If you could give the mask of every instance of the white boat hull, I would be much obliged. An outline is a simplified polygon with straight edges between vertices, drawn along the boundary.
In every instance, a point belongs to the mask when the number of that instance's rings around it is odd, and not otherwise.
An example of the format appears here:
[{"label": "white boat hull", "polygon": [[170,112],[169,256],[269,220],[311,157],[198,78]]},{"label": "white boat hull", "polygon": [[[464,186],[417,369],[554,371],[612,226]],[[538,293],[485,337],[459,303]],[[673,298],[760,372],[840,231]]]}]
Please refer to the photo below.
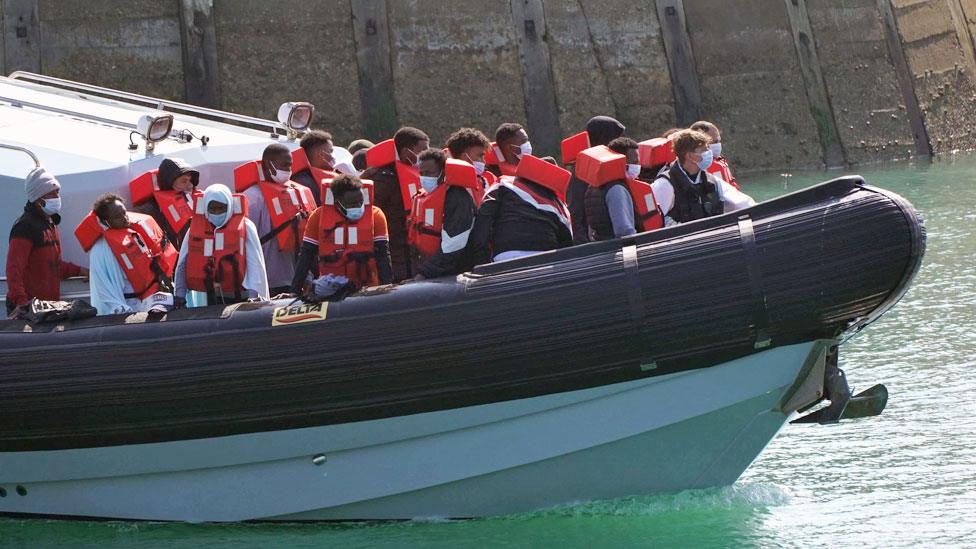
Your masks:
[{"label": "white boat hull", "polygon": [[789,418],[780,405],[800,377],[813,376],[804,365],[818,344],[813,342],[773,349],[713,367],[567,393],[401,417],[330,426],[176,442],[85,449],[0,453],[0,485],[7,493],[0,500],[0,512],[87,517],[189,521],[397,519],[421,517],[473,517],[507,514],[572,502],[731,484],[741,475]]}]

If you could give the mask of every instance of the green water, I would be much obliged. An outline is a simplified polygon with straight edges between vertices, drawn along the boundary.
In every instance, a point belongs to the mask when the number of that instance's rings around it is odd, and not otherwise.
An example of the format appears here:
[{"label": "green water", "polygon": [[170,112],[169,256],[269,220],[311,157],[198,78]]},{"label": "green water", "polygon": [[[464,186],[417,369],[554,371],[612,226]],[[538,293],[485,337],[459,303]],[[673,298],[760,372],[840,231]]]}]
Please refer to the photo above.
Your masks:
[{"label": "green water", "polygon": [[[636,497],[485,520],[321,525],[204,525],[0,519],[0,546],[132,548],[178,547],[215,549],[249,547],[595,547],[650,546],[713,547],[746,546],[779,547],[976,546],[976,361],[973,357],[976,324],[976,157],[963,157],[921,165],[902,165],[859,170],[870,183],[898,192],[913,202],[925,217],[929,238],[924,265],[907,297],[887,315],[841,348],[841,363],[856,391],[883,381],[892,394],[883,416],[831,426],[787,426],[734,487],[668,495]],[[745,190],[761,201],[833,177],[839,173],[800,173],[743,178]]]}]

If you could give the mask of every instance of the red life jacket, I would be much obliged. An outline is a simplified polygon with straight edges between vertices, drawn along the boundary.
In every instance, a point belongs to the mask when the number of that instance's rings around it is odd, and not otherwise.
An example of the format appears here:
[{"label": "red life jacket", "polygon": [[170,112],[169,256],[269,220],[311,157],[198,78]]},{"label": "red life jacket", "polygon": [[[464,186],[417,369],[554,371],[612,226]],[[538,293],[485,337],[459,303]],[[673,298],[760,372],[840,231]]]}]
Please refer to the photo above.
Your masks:
[{"label": "red life jacket", "polygon": [[272,231],[265,235],[261,235],[262,244],[268,241],[272,238],[276,238],[281,251],[291,251],[297,248],[303,237],[307,218],[316,207],[315,200],[309,188],[291,181],[281,184],[265,180],[261,161],[251,161],[234,169],[235,191],[241,193],[251,186],[258,184],[271,218]]},{"label": "red life jacket", "polygon": [[158,183],[158,170],[154,169],[143,174],[130,182],[129,187],[133,206],[137,206],[154,199],[166,222],[170,231],[177,236],[182,235],[186,229],[193,214],[193,204],[202,196],[202,192],[194,189],[190,200],[188,201],[183,193],[173,190],[160,190]]},{"label": "red life jacket", "polygon": [[293,161],[292,170],[292,177],[293,177],[304,170],[308,170],[312,176],[315,182],[321,184],[323,179],[331,179],[335,177],[334,172],[314,167],[309,162],[304,148],[299,147],[291,152]]},{"label": "red life jacket", "polygon": [[[323,206],[334,206],[335,199],[331,189],[331,184],[334,178],[326,178],[320,181],[320,194]],[[364,197],[364,205],[367,213],[374,201],[374,185],[372,181],[367,179],[361,179]]]},{"label": "red life jacket", "polygon": [[[328,205],[324,203],[319,214],[319,276],[330,274],[345,276],[358,287],[373,286],[380,284],[374,249],[373,234],[373,206],[365,204],[365,213],[358,221],[352,222],[340,213],[333,203]],[[372,183],[367,193],[371,194]]]},{"label": "red life jacket", "polygon": [[246,229],[247,199],[241,194],[234,194],[229,208],[230,216],[224,226],[217,230],[207,219],[204,201],[198,200],[195,214],[192,219],[188,234],[188,249],[186,257],[186,284],[188,289],[206,293],[210,296],[217,294],[232,293],[239,299],[244,290],[243,283],[246,272]]},{"label": "red life jacket", "polygon": [[105,228],[99,221],[95,213],[91,212],[82,221],[75,230],[75,235],[84,251],[88,253],[99,238],[105,238],[134,291],[126,296],[144,299],[159,290],[160,282],[168,282],[174,270],[178,253],[172,245],[167,242],[164,250],[161,246],[165,236],[162,230],[151,216],[127,211],[130,227],[123,229],[115,229]]},{"label": "red life jacket", "polygon": [[473,166],[466,162],[454,159],[447,159],[445,166],[444,182],[431,193],[421,190],[414,198],[413,205],[408,221],[408,242],[422,256],[433,256],[441,247],[444,207],[447,192],[450,187],[454,186],[466,189],[472,196],[476,209],[480,204],[484,193],[481,183]]},{"label": "red life jacket", "polygon": [[583,131],[562,140],[561,145],[561,152],[562,162],[565,167],[575,163],[579,153],[590,147],[589,137],[588,132]]},{"label": "red life jacket", "polygon": [[724,157],[720,157],[715,159],[706,171],[712,174],[718,174],[719,177],[737,189],[741,190],[740,186],[736,182],[726,159]]},{"label": "red life jacket", "polygon": [[673,148],[673,142],[667,138],[654,138],[640,142],[638,146],[639,162],[642,167],[660,167],[675,160],[676,158]]},{"label": "red life jacket", "polygon": [[419,168],[406,164],[400,160],[393,138],[379,143],[367,150],[366,157],[367,166],[377,168],[393,164],[397,175],[405,211],[409,212],[412,198],[420,189],[419,178]]},{"label": "red life jacket", "polygon": [[498,167],[503,176],[516,176],[517,165],[507,162],[500,148],[495,142],[491,142],[490,147],[486,150],[485,159],[486,165],[493,165]]},{"label": "red life jacket", "polygon": [[629,179],[626,174],[627,161],[625,156],[601,145],[596,147],[589,148],[579,153],[576,159],[576,176],[583,181],[594,187],[601,187],[615,181],[623,180],[634,204],[635,216],[635,228],[640,232],[657,229],[664,226],[663,218],[655,198],[650,184],[634,179]]}]

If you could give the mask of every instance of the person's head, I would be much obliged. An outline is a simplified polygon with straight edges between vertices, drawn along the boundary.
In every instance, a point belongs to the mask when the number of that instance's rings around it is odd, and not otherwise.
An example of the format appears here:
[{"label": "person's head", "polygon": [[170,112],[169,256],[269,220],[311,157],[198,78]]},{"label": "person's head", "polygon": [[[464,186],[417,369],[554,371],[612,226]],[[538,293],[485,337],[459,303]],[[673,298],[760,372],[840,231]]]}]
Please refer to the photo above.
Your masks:
[{"label": "person's head", "polygon": [[498,160],[507,162],[511,164],[517,164],[523,155],[532,154],[532,148],[526,131],[520,124],[514,123],[504,123],[497,128],[495,135],[495,142],[505,158]]},{"label": "person's head", "polygon": [[612,117],[606,116],[595,116],[588,121],[586,125],[586,131],[588,135],[590,146],[606,145],[613,140],[621,136],[626,129],[624,125]]},{"label": "person's head", "polygon": [[25,180],[25,191],[27,196],[27,200],[46,215],[50,216],[59,213],[61,209],[60,189],[61,187],[60,183],[44,167],[37,167],[29,173]]},{"label": "person's head", "polygon": [[680,128],[674,127],[666,130],[662,133],[660,137],[664,138],[668,138],[672,136],[674,134],[680,131],[684,128]]},{"label": "person's head", "polygon": [[267,146],[264,151],[262,157],[262,166],[266,179],[272,181],[279,183],[285,183],[290,179],[292,164],[292,159],[291,154],[288,148],[281,144],[275,143]]},{"label": "person's head", "polygon": [[203,200],[205,205],[205,215],[208,221],[217,228],[223,227],[227,222],[230,217],[229,210],[233,199],[231,191],[228,187],[222,184],[211,184],[204,192]]},{"label": "person's head", "polygon": [[718,127],[713,123],[706,121],[698,121],[691,126],[690,129],[700,131],[709,136],[710,141],[709,148],[712,152],[714,157],[719,157],[722,153],[722,142],[721,133]]},{"label": "person's head", "polygon": [[330,186],[335,202],[335,206],[341,215],[352,221],[357,221],[365,214],[365,201],[362,189],[362,184],[360,178],[352,175],[340,174],[333,179]]},{"label": "person's head", "polygon": [[639,161],[638,144],[635,140],[625,137],[619,137],[609,142],[608,148],[617,153],[625,156],[627,164],[627,177],[631,179],[637,178],[640,172],[641,168]]},{"label": "person's head", "polygon": [[92,209],[93,212],[100,221],[111,229],[123,229],[130,226],[124,201],[122,197],[114,193],[105,193],[98,197],[94,203]]},{"label": "person's head", "polygon": [[399,129],[394,136],[394,145],[399,159],[403,163],[416,166],[419,161],[419,157],[420,153],[429,148],[430,142],[429,137],[422,131],[416,128],[407,126]]},{"label": "person's head", "polygon": [[675,133],[671,138],[675,154],[681,166],[690,174],[697,174],[699,170],[706,169],[711,162],[712,154],[708,147],[710,140],[708,135],[696,130],[686,129]]},{"label": "person's head", "polygon": [[319,130],[311,130],[300,140],[300,145],[304,150],[308,159],[309,163],[312,167],[324,170],[331,170],[334,168],[333,145],[333,136],[327,132]]},{"label": "person's head", "polygon": [[347,149],[350,154],[354,155],[360,150],[367,150],[373,147],[375,145],[372,141],[365,139],[358,139],[353,141],[348,145]]},{"label": "person's head", "polygon": [[420,182],[423,189],[429,193],[433,191],[443,180],[446,161],[446,155],[441,149],[429,148],[419,155],[420,163],[419,169],[420,173]]},{"label": "person's head", "polygon": [[171,190],[188,194],[193,192],[194,188],[199,184],[199,172],[191,167],[187,162],[180,158],[174,157],[166,158],[160,163],[157,173],[157,181],[160,190],[165,191]]},{"label": "person's head", "polygon": [[367,155],[368,149],[361,149],[353,153],[351,162],[354,168],[360,172],[363,172],[367,167]]},{"label": "person's head", "polygon": [[490,144],[488,138],[480,131],[474,128],[461,128],[450,136],[445,144],[449,151],[452,158],[465,161],[474,165],[479,176],[484,170],[484,163],[485,153]]}]

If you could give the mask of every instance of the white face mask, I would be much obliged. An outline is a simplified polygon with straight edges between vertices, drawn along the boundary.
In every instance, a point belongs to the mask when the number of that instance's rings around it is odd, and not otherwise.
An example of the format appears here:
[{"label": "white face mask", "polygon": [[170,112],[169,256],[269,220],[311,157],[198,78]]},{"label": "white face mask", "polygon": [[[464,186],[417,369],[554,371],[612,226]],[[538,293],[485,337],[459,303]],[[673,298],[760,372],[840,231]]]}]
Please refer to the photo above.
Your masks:
[{"label": "white face mask", "polygon": [[641,169],[640,164],[627,164],[626,172],[627,178],[632,179],[636,179],[640,173]]},{"label": "white face mask", "polygon": [[439,176],[420,176],[420,183],[423,189],[428,193],[432,193],[436,188],[438,184]]},{"label": "white face mask", "polygon": [[485,169],[486,166],[484,162],[480,162],[474,161],[476,162],[471,162],[474,167],[478,176],[480,176],[484,173]]},{"label": "white face mask", "polygon": [[520,158],[526,155],[531,155],[533,151],[532,146],[530,141],[526,141],[526,142],[520,145],[520,151],[519,158]]},{"label": "white face mask", "polygon": [[717,143],[713,143],[708,146],[712,153],[714,158],[720,157],[722,152],[722,146],[721,142]]},{"label": "white face mask", "polygon": [[49,216],[54,215],[60,213],[61,209],[61,201],[60,197],[56,198],[50,198],[44,199],[44,205],[40,207],[44,213]]},{"label": "white face mask", "polygon": [[290,172],[281,169],[275,166],[274,162],[270,162],[270,166],[271,166],[275,173],[271,177],[272,181],[276,183],[283,184],[290,180]]}]

